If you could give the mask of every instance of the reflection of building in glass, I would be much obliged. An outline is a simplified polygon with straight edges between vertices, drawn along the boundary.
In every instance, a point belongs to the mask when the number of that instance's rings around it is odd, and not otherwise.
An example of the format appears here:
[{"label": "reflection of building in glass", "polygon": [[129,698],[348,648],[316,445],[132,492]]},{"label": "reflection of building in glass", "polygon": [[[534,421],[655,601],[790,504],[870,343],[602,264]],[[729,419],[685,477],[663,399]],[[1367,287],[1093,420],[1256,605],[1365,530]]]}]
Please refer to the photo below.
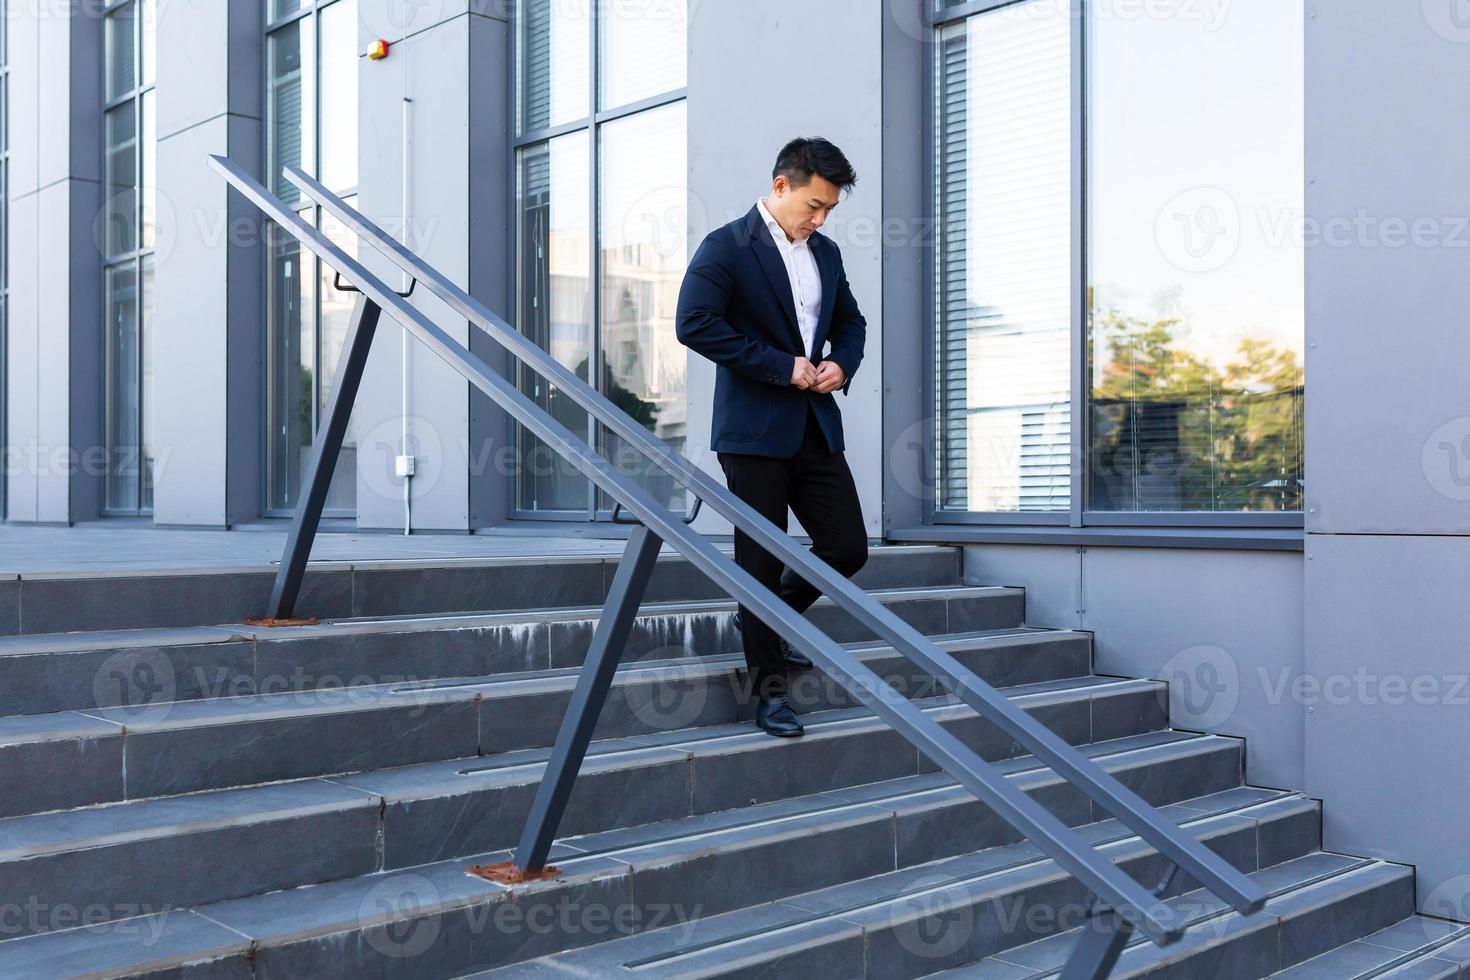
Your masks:
[{"label": "reflection of building in glass", "polygon": [[603,288],[604,292],[603,357],[612,383],[633,393],[648,407],[634,416],[650,425],[655,434],[682,450],[687,420],[685,381],[686,351],[675,336],[675,313],[683,269],[660,255],[654,243],[637,243],[603,251]]}]

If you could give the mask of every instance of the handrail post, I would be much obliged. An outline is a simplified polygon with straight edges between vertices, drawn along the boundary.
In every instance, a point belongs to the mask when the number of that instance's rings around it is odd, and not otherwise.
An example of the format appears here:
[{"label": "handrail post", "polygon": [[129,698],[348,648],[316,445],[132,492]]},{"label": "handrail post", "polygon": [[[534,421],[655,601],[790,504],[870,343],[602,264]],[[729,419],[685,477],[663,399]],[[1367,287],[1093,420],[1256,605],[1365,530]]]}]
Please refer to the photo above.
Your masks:
[{"label": "handrail post", "polygon": [[1080,937],[1057,980],[1105,980],[1110,974],[1125,947],[1132,932],[1131,924],[1110,909],[1093,908],[1089,911]]},{"label": "handrail post", "polygon": [[315,435],[315,445],[295,511],[285,550],[272,587],[266,623],[291,619],[322,512],[381,312],[379,304],[360,294],[355,304],[325,414]]},{"label": "handrail post", "polygon": [[[1111,973],[1134,930],[1132,924],[1098,899],[1089,908],[1080,938],[1057,980],[1105,980]],[[1161,898],[1165,896],[1180,871],[1178,864],[1171,860],[1152,893]]]},{"label": "handrail post", "polygon": [[512,861],[471,867],[470,873],[505,883],[555,875],[557,870],[545,863],[600,715],[661,545],[660,539],[643,524],[633,528],[596,627],[569,704]]}]

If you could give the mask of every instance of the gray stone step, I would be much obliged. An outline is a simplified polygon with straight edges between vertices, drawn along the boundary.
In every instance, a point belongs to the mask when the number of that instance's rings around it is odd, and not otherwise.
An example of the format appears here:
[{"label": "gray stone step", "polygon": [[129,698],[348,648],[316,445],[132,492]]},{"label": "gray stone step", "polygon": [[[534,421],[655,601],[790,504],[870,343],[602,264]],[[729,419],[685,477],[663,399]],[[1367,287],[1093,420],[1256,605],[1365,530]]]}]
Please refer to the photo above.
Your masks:
[{"label": "gray stone step", "polygon": [[1344,944],[1273,975],[1280,980],[1365,980],[1369,978],[1388,977],[1406,980],[1410,978],[1459,978],[1470,963],[1470,926],[1422,915],[1413,915],[1371,934]]},{"label": "gray stone step", "polygon": [[[1029,843],[1019,843],[901,869],[722,914],[704,915],[601,942],[589,942],[572,929],[565,935],[516,943],[499,936],[480,941],[485,958],[499,956],[503,965],[472,975],[485,978],[648,976],[653,978],[743,976],[917,977],[1055,932],[1086,913],[1086,891]],[[1166,812],[1190,832],[1246,872],[1256,872],[1260,842],[1298,856],[1276,839],[1281,835],[1294,846],[1302,842],[1296,828],[1301,812],[1314,812],[1311,802],[1289,794],[1263,799],[1193,800],[1194,808],[1167,807]],[[1099,850],[1135,874],[1151,874],[1159,861],[1152,849],[1110,819],[1082,827],[1082,832]],[[537,949],[570,938],[578,947],[531,960]],[[456,937],[471,943],[479,936]]]},{"label": "gray stone step", "polygon": [[[582,662],[602,608],[600,604],[531,611],[324,621],[316,626],[252,627],[241,624],[0,637],[0,716],[118,707],[146,715],[171,702],[214,697],[272,694],[576,666]],[[1019,588],[927,586],[878,590],[873,596],[923,633],[938,634],[1017,628],[1023,624],[1024,594]],[[731,600],[704,599],[685,602],[650,602],[643,606],[628,642],[625,661],[732,653],[739,649],[740,639],[730,622],[736,606]],[[873,635],[824,597],[806,615],[837,641],[873,639]]]},{"label": "gray stone step", "polygon": [[[573,898],[591,911],[625,908],[634,893],[643,912],[661,909],[713,915],[715,910],[768,902],[819,886],[918,866],[974,849],[1006,850],[1016,835],[942,773],[928,772],[860,786],[560,839],[552,856],[565,875],[507,903],[507,889],[464,874],[467,857],[178,911],[143,915],[96,930],[75,929],[0,944],[0,974],[10,977],[50,968],[49,976],[71,975],[57,964],[107,965],[110,975],[127,976],[194,963],[228,976],[251,950],[256,976],[445,976],[487,962],[485,944],[511,943],[506,956],[539,955],[534,944],[549,941],[541,929],[520,937],[497,921],[508,908],[525,912],[544,900]],[[1168,811],[1181,821],[1273,801],[1283,805],[1273,812],[1262,853],[1293,855],[1317,846],[1316,804],[1278,791],[1240,788],[1240,743],[1230,739],[1157,732],[1087,746],[1085,751],[1158,805],[1189,798]],[[1098,818],[1090,804],[1033,759],[1022,757],[999,764],[1008,777],[1075,825]],[[1121,830],[1104,822],[1088,829],[1095,841],[1121,836]],[[481,862],[505,857],[497,852],[471,858]],[[1008,852],[1033,862],[1035,856],[1011,847]]]},{"label": "gray stone step", "polygon": [[[1171,905],[1188,915],[1189,929],[1179,942],[1162,948],[1134,935],[1112,972],[1112,978],[1207,977],[1257,978],[1278,975],[1285,969],[1396,924],[1410,923],[1414,906],[1413,869],[1407,866],[1320,851],[1267,868],[1253,875],[1271,897],[1262,913],[1245,918],[1201,890],[1171,899]],[[1016,948],[959,969],[937,974],[949,980],[1007,977],[1028,980],[1057,976],[1079,935],[1075,930]],[[1316,974],[1345,980],[1354,973]]]},{"label": "gray stone step", "polygon": [[[477,610],[509,610],[599,604],[605,597],[619,558],[600,554],[584,556],[461,558],[309,563],[295,614],[325,618],[423,614]],[[174,627],[228,623],[265,615],[275,567],[245,566],[158,571],[25,573],[5,580],[0,632],[36,634],[68,631]],[[855,579],[864,589],[960,584],[959,550],[945,546],[873,546],[868,562]],[[724,593],[677,555],[665,550],[648,587],[649,601],[723,597]]]},{"label": "gray stone step", "polygon": [[[0,907],[32,900],[71,907],[137,905],[158,909],[185,906],[508,847],[518,835],[550,750],[525,748],[489,757],[454,759],[327,779],[309,779],[0,819]],[[743,722],[593,742],[562,825],[563,834],[576,834],[648,823],[934,771],[934,765],[864,708],[812,712],[804,738],[779,741]],[[1017,704],[1074,744],[1089,743],[1094,730],[1114,736],[1159,730],[1166,724],[1163,684],[1086,677],[1007,689]],[[962,704],[940,696],[919,702],[927,713],[989,759],[1021,756],[1019,746]],[[1230,775],[1214,768],[1212,779],[1233,778],[1239,767],[1238,751]]]},{"label": "gray stone step", "polygon": [[[580,669],[565,668],[409,685],[381,685],[169,703],[147,709],[117,708],[0,719],[0,817],[289,779],[338,774],[551,745],[565,712]],[[743,655],[729,654],[670,661],[639,661],[620,668],[594,737],[640,735],[733,722],[750,717]],[[986,681],[1002,687],[1084,676],[1090,667],[1090,635],[1078,632],[1025,630],[938,637],[936,641]],[[867,641],[847,645],[863,661],[912,697],[934,696],[939,685],[885,645]],[[799,712],[855,705],[819,670],[795,677],[791,695]]]}]

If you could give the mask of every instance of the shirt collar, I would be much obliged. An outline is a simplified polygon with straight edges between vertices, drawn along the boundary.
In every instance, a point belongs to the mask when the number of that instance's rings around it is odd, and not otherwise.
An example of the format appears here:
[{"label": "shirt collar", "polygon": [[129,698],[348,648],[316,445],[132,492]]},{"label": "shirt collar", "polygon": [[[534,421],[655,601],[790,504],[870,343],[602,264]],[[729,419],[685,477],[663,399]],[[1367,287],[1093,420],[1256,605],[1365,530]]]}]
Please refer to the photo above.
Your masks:
[{"label": "shirt collar", "polygon": [[805,243],[800,240],[794,241],[787,240],[785,231],[781,227],[779,222],[773,217],[765,206],[763,198],[758,198],[755,205],[777,244],[783,244],[793,247]]}]

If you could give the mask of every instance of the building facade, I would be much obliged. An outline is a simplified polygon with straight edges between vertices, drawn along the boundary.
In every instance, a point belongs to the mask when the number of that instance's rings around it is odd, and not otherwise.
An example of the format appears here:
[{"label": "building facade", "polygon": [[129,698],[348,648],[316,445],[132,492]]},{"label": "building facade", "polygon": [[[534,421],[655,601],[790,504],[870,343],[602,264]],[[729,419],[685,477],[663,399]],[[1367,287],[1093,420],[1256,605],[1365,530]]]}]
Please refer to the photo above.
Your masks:
[{"label": "building facade", "polygon": [[[3,271],[0,286],[6,522],[56,524],[116,520],[208,529],[284,522],[295,506],[354,304],[331,270],[271,228],[204,164],[208,154],[228,154],[349,250],[356,244],[279,174],[294,165],[316,176],[678,449],[718,473],[708,442],[713,368],[676,343],[672,316],[685,260],[707,231],[746,212],[767,187],[776,149],[794,135],[824,135],[845,150],[860,178],[827,225],[869,325],[867,358],[843,403],[851,459],[872,538],[964,544],[972,580],[1029,587],[1034,624],[1098,630],[1098,672],[1169,679],[1176,726],[1249,737],[1251,780],[1326,798],[1327,845],[1415,864],[1427,911],[1470,872],[1470,848],[1445,818],[1470,802],[1454,771],[1470,760],[1457,573],[1470,569],[1470,401],[1465,384],[1470,248],[1463,184],[1470,144],[1452,106],[1470,78],[1470,29],[1452,0],[1323,4],[1314,0],[751,0],[89,0],[11,4],[4,22]],[[339,524],[372,530],[456,533],[511,526],[607,524],[609,501],[387,320],[373,348],[326,507]],[[421,292],[412,302],[678,508],[679,490],[591,427],[586,416]]]}]

